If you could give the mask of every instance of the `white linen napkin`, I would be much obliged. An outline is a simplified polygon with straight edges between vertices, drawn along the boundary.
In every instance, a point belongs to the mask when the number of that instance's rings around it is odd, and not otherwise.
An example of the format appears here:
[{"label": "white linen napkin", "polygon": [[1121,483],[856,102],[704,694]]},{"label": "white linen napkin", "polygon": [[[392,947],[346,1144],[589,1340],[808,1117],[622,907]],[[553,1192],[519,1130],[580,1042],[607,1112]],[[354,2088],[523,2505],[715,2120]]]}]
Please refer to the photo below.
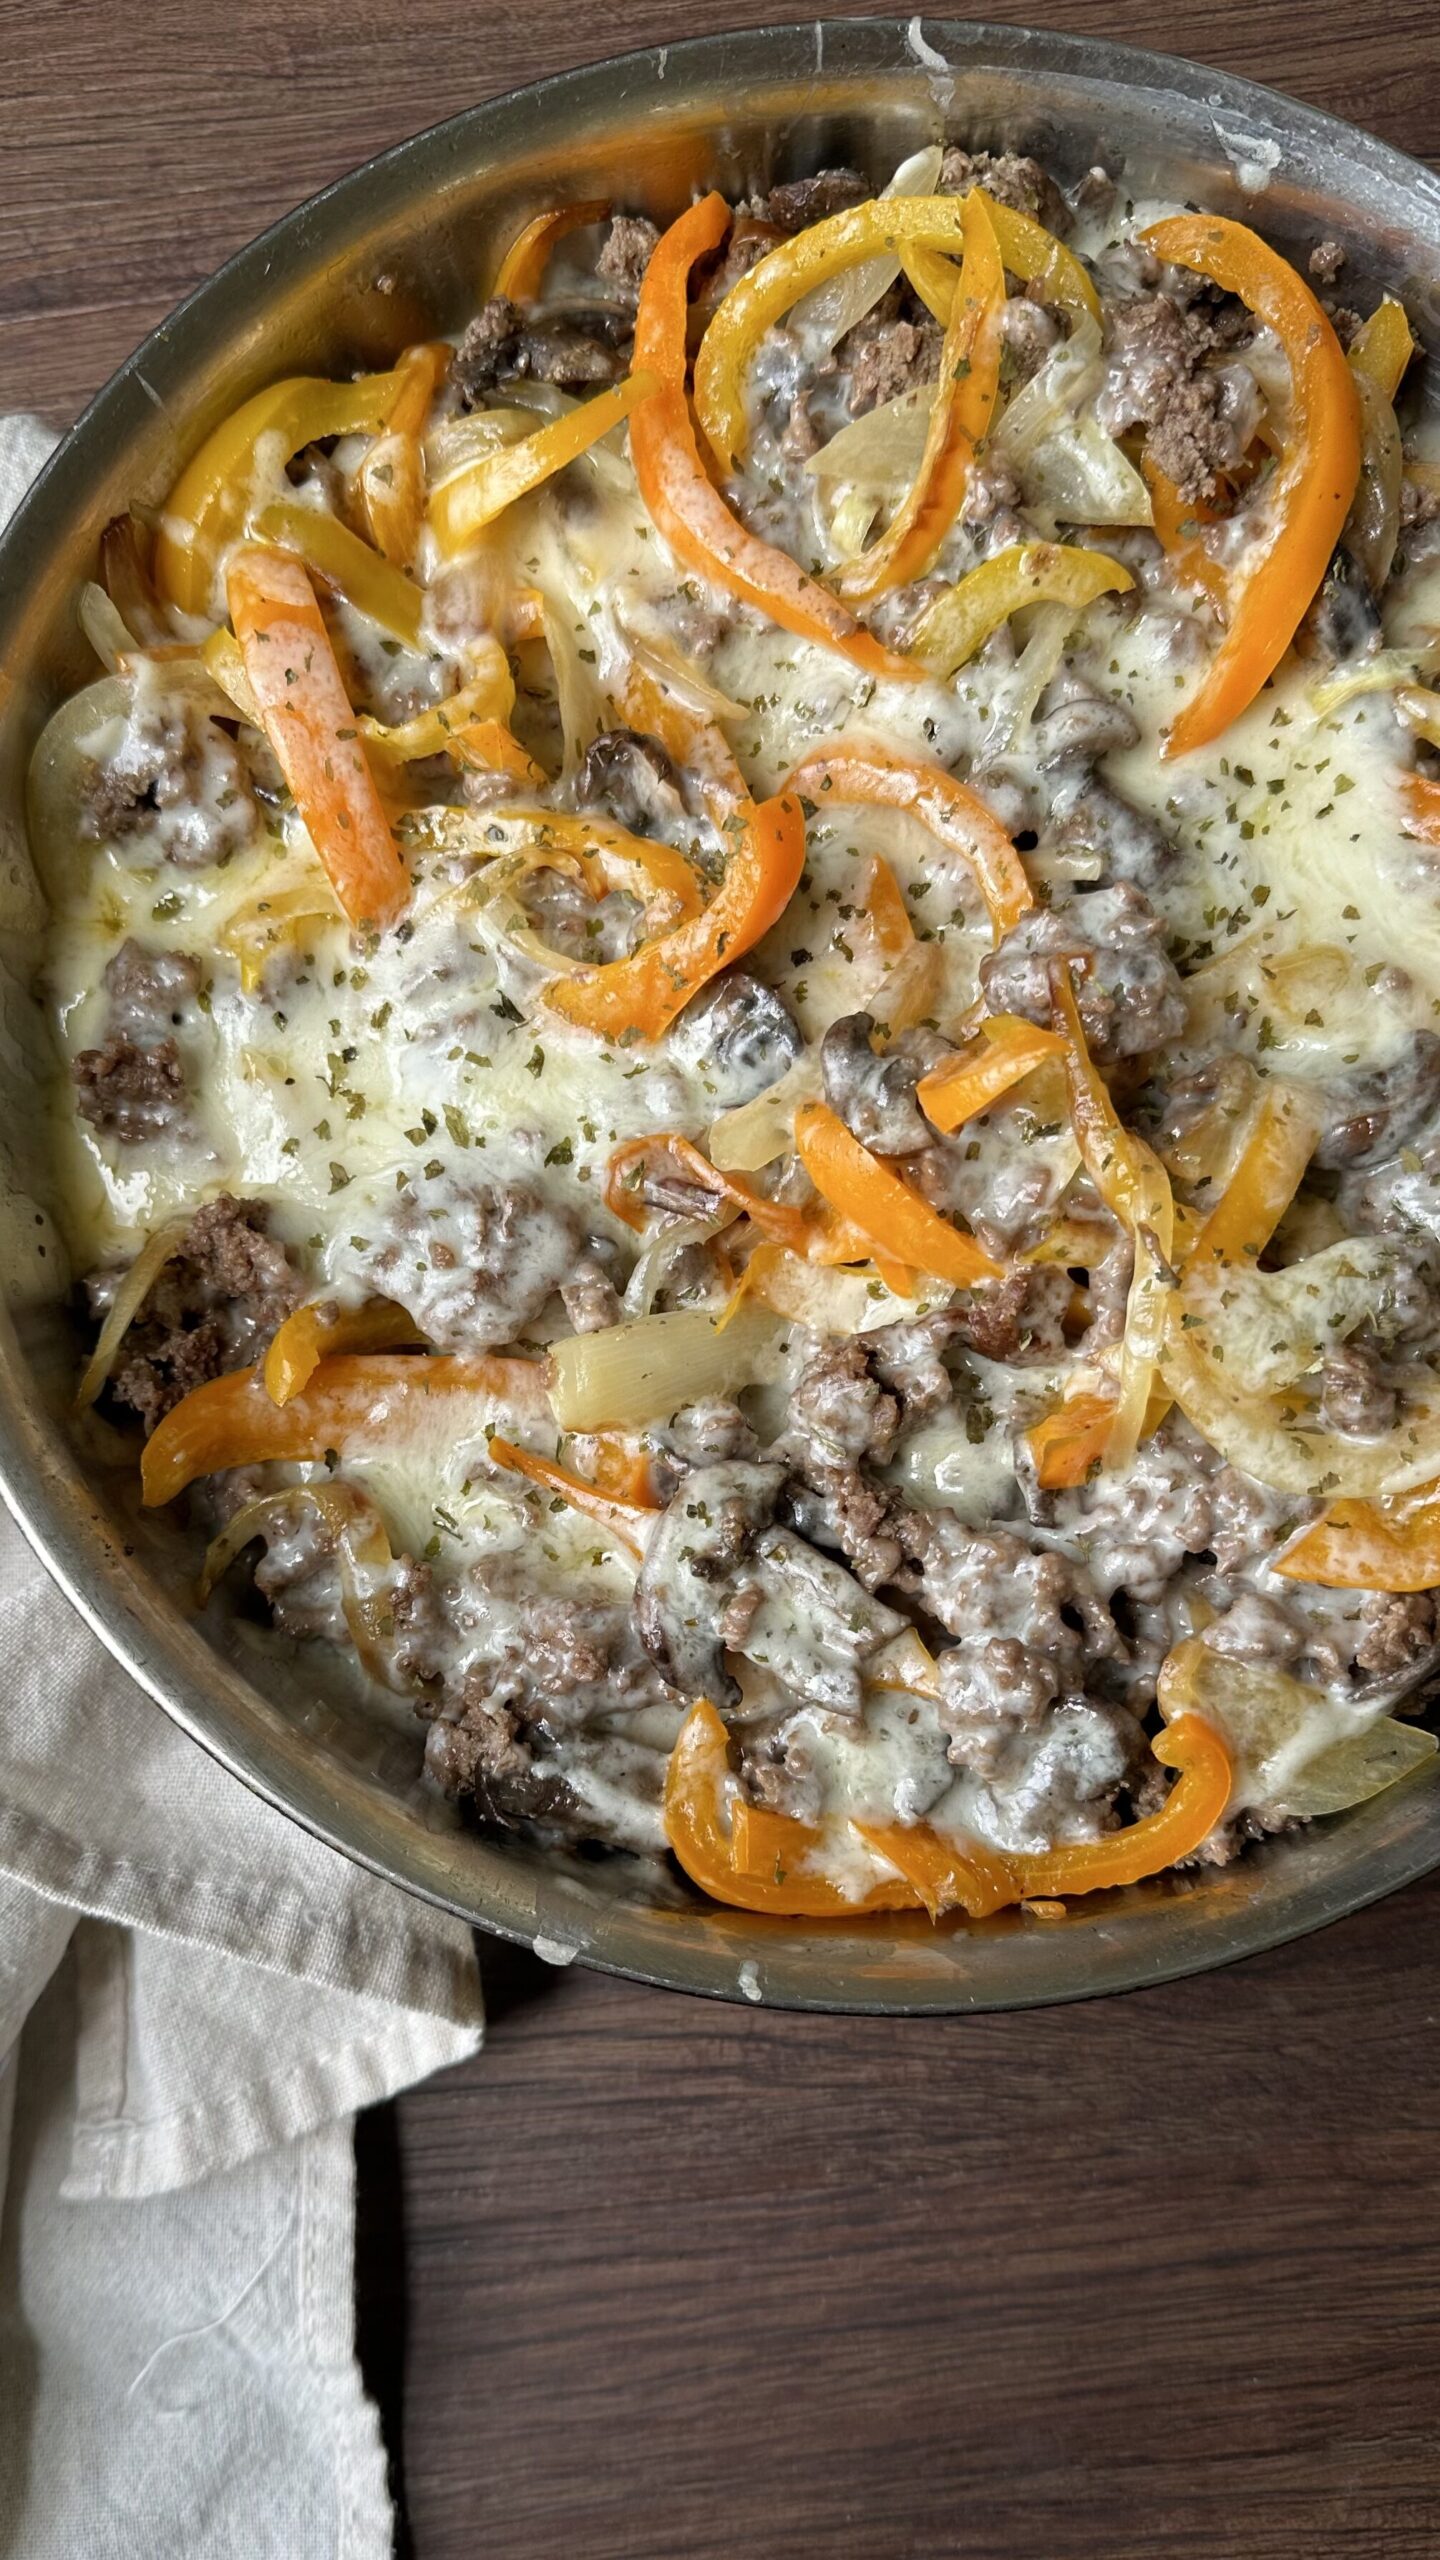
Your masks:
[{"label": "white linen napkin", "polygon": [[[55,1588],[0,1510],[0,2528],[0,2560],[352,2560],[383,2560],[393,2547],[384,2448],[353,2357],[354,2112],[478,2049],[484,2023],[473,1940],[465,1927],[361,1870],[273,1811],[217,1765],[123,1675]],[[35,420],[0,420],[0,519],[9,512],[55,439]]]}]

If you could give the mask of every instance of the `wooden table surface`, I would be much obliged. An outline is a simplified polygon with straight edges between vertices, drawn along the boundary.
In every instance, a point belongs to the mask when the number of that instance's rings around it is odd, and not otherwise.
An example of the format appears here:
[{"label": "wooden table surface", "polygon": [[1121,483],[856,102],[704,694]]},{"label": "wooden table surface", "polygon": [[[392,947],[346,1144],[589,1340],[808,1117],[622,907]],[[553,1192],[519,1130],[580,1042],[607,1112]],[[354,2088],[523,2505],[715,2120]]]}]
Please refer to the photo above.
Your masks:
[{"label": "wooden table surface", "polygon": [[[1440,2157],[1434,2105],[1440,1877],[1310,1942],[1211,1978],[1066,2012],[936,2023],[810,2020],[686,2002],[485,1947],[491,2038],[485,2054],[361,2124],[361,2334],[418,2560],[1219,2560],[1433,2560],[1440,2551]],[[447,0],[169,0],[0,0],[0,402],[64,421],[180,295],[275,215],[388,142],[529,77],[703,24],[673,0],[617,0],[598,18],[551,0],[468,8]],[[1435,0],[1035,0],[1050,23],[1165,47],[1283,86],[1422,156],[1440,153]],[[765,20],[765,0],[725,0],[715,24]]]}]

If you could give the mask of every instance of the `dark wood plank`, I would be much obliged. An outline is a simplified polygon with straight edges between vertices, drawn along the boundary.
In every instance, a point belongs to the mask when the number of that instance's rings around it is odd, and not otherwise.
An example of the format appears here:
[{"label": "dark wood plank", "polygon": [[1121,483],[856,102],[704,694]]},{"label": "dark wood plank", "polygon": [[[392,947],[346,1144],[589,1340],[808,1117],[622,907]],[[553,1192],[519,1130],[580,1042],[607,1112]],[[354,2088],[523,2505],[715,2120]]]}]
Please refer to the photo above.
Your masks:
[{"label": "dark wood plank", "polygon": [[[603,53],[695,32],[706,23],[667,0],[617,0],[597,17],[544,0],[465,9],[452,0],[410,0],[402,10],[371,0],[232,0],[67,0],[38,20],[31,0],[0,0],[0,381],[4,406],[29,406],[62,423],[184,292],[278,215],[376,150],[482,98]],[[1417,154],[1438,148],[1421,65],[1434,65],[1433,0],[1253,0],[1133,0],[1122,16],[1126,41],[1173,48],[1337,109]],[[1104,0],[987,0],[992,19],[1049,22],[1114,37],[1118,12]],[[765,0],[727,0],[717,24],[759,24],[775,15]],[[830,15],[872,14],[835,0]]]},{"label": "dark wood plank", "polygon": [[[361,2317],[366,2366],[396,2450],[416,2560],[736,2560],[1432,2560],[1440,2545],[1434,2337],[1440,2309],[1440,2172],[1432,2129],[1433,1965],[1440,1961],[1440,1879],[1309,1943],[1213,1978],[1087,2009],[947,2024],[799,2019],[704,2007],[487,1950],[492,2039],[484,2056],[361,2126]],[[671,0],[626,0],[595,18],[540,0],[465,11],[450,1],[70,0],[40,20],[26,0],[0,0],[0,399],[64,421],[177,297],[280,212],[376,149],[473,100],[574,62],[696,28]],[[1134,0],[1044,0],[1050,22],[1181,50],[1345,113],[1419,155],[1438,155],[1433,0]],[[722,23],[764,22],[767,0],[727,0]],[[1024,20],[1027,0],[988,0],[991,16]]]},{"label": "dark wood plank", "polygon": [[409,2511],[419,2560],[498,2550],[509,2560],[735,2560],[912,2560],[1434,2560],[1440,2397],[1431,2342],[1440,2304],[1440,2164],[1433,2136],[1430,1967],[1440,1956],[1440,1879],[1313,1942],[1187,1985],[1047,2014],[947,2022],[831,2021],[716,2008],[544,1968],[495,1950],[492,2042],[476,2063],[408,2096],[399,2109],[409,2337],[405,2440]]}]

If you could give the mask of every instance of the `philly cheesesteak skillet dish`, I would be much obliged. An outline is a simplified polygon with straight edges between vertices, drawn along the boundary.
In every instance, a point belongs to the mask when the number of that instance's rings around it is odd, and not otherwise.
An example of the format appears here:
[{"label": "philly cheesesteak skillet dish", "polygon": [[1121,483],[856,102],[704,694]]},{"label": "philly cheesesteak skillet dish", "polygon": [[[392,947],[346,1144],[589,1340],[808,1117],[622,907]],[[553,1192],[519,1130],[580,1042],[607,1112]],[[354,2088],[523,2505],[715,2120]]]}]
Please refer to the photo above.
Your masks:
[{"label": "philly cheesesteak skillet dish", "polygon": [[1375,1794],[1436,1747],[1396,1706],[1435,1654],[1440,1551],[1440,694],[1440,466],[1405,437],[1419,357],[1400,303],[1349,309],[1340,250],[1318,238],[1291,260],[1236,220],[1131,197],[1100,170],[1067,198],[1033,160],[931,148],[876,195],[848,169],[686,209],[670,228],[593,202],[538,214],[459,340],[407,347],[387,374],[274,383],[211,435],[159,511],[113,522],[81,618],[106,672],[53,716],[31,771],[32,840],[54,913],[45,988],[68,1071],[56,1142],[94,1349],[78,1393],[95,1449],[208,1541],[202,1591],[245,1571],[282,1635],[346,1648],[425,1722],[428,1770],[485,1823],[664,1858],[723,1902],[794,1914],[1032,1907],[1200,1860]]}]

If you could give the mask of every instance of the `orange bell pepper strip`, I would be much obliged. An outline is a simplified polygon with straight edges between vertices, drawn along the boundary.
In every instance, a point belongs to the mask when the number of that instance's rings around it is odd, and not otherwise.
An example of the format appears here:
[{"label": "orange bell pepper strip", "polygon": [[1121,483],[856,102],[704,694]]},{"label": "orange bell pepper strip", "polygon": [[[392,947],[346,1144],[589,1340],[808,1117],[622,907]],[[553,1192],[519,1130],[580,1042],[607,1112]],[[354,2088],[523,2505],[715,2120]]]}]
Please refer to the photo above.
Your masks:
[{"label": "orange bell pepper strip", "polygon": [[1202,1715],[1180,1712],[1151,1745],[1156,1758],[1178,1775],[1159,1810],[1095,1841],[1064,1843],[1046,1851],[1018,1853],[972,1844],[961,1852],[927,1826],[864,1826],[860,1836],[909,1880],[936,1916],[978,1884],[987,1892],[986,1909],[995,1910],[1001,1878],[1009,1884],[1003,1901],[1027,1900],[1035,1896],[1077,1896],[1136,1883],[1191,1856],[1223,1817],[1231,1792],[1232,1762],[1222,1736]]},{"label": "orange bell pepper strip", "polygon": [[998,393],[1006,288],[998,241],[983,194],[972,189],[963,204],[963,263],[942,347],[938,384],[917,475],[883,534],[857,558],[844,564],[834,578],[835,589],[851,603],[862,603],[927,574],[957,516],[979,451],[989,431]]},{"label": "orange bell pepper strip", "polygon": [[539,294],[550,256],[564,236],[604,221],[612,210],[609,200],[586,200],[549,209],[527,222],[506,250],[491,289],[492,295],[518,302],[532,301]]},{"label": "orange bell pepper strip", "polygon": [[516,1473],[588,1517],[636,1556],[644,1556],[647,1535],[660,1515],[659,1506],[623,1499],[498,1436],[491,1436],[487,1451],[494,1464]]},{"label": "orange bell pepper strip", "polygon": [[377,928],[393,923],[409,901],[409,879],[399,860],[310,580],[302,563],[286,552],[246,545],[232,556],[226,579],[230,611],[243,662],[268,739],[341,906],[352,924]]},{"label": "orange bell pepper strip", "polygon": [[1116,1396],[1088,1390],[1066,1398],[1058,1408],[1029,1429],[1025,1435],[1040,1485],[1047,1490],[1075,1488],[1085,1483],[1102,1462],[1109,1441],[1116,1410]]},{"label": "orange bell pepper strip", "polygon": [[1313,1097],[1301,1089],[1275,1083],[1264,1093],[1229,1183],[1181,1258],[1186,1271],[1210,1264],[1256,1262],[1295,1196],[1317,1142],[1321,1123]]},{"label": "orange bell pepper strip", "polygon": [[1035,902],[1021,859],[1003,828],[976,793],[941,770],[910,761],[878,745],[851,746],[847,743],[812,752],[792,773],[785,787],[822,806],[855,804],[886,807],[913,817],[946,849],[959,854],[973,870],[998,940]]},{"label": "orange bell pepper strip", "polygon": [[1440,846],[1440,781],[1416,774],[1409,774],[1404,777],[1402,792],[1406,813],[1406,832],[1418,840],[1431,845]]},{"label": "orange bell pepper strip", "polygon": [[916,1094],[921,1107],[935,1127],[948,1134],[988,1107],[1045,1062],[1065,1054],[1064,1038],[1016,1016],[1002,1015],[988,1018],[975,1045],[934,1069],[917,1083]]},{"label": "orange bell pepper strip", "polygon": [[426,479],[422,437],[436,392],[445,375],[453,352],[447,342],[433,342],[410,347],[398,360],[395,370],[400,386],[390,410],[385,429],[367,448],[356,474],[356,490],[375,543],[388,561],[403,571],[412,561],[425,515]]},{"label": "orange bell pepper strip", "polygon": [[1183,500],[1175,484],[1147,454],[1142,460],[1143,474],[1150,494],[1154,532],[1174,570],[1190,583],[1199,586],[1217,608],[1223,611],[1228,596],[1225,568],[1204,545],[1203,535],[1207,527],[1224,521],[1223,511],[1202,498]]},{"label": "orange bell pepper strip", "polygon": [[658,1038],[705,983],[758,942],[781,917],[801,877],[805,859],[804,826],[796,799],[784,794],[735,813],[728,823],[737,838],[715,897],[702,912],[644,945],[627,959],[579,969],[547,986],[544,1000],[567,1021],[610,1038]]},{"label": "orange bell pepper strip", "polygon": [[880,856],[872,860],[867,877],[865,903],[867,915],[877,948],[887,960],[901,959],[912,947],[916,939],[904,895],[889,864]]},{"label": "orange bell pepper strip", "polygon": [[1290,364],[1291,398],[1285,434],[1265,503],[1270,530],[1257,530],[1247,555],[1228,584],[1228,629],[1200,685],[1167,734],[1164,751],[1170,757],[1210,744],[1245,710],[1277,667],[1322,580],[1354,497],[1361,463],[1359,401],[1354,380],[1332,326],[1314,294],[1288,262],[1245,226],[1212,214],[1166,218],[1141,235],[1143,246],[1233,292],[1279,337]]},{"label": "orange bell pepper strip", "polygon": [[905,1882],[881,1880],[860,1899],[848,1900],[822,1874],[807,1872],[804,1862],[818,1844],[818,1835],[806,1825],[735,1802],[727,1823],[724,1802],[728,1765],[728,1733],[719,1713],[709,1701],[701,1700],[688,1713],[670,1754],[664,1790],[664,1824],[669,1845],[686,1875],[714,1900],[746,1910],[795,1916],[853,1919],[869,1911],[915,1907],[918,1897]]},{"label": "orange bell pepper strip", "polygon": [[707,813],[720,825],[728,814],[749,800],[748,789],[738,763],[717,724],[686,705],[650,673],[632,662],[624,680],[620,705],[630,726],[658,740],[681,771],[692,778]]},{"label": "orange bell pepper strip", "polygon": [[952,1226],[900,1176],[862,1145],[827,1104],[803,1104],[796,1114],[794,1128],[796,1151],[821,1197],[880,1252],[965,1290],[1002,1274],[973,1238]]},{"label": "orange bell pepper strip", "polygon": [[656,375],[638,365],[623,381],[599,393],[525,437],[461,467],[439,483],[431,493],[428,520],[442,554],[449,559],[469,547],[491,522],[633,415],[657,391]]},{"label": "orange bell pepper strip", "polygon": [[648,1216],[640,1195],[645,1160],[657,1154],[671,1159],[680,1169],[683,1177],[710,1192],[717,1206],[723,1202],[731,1203],[763,1233],[802,1255],[806,1251],[814,1221],[804,1210],[769,1199],[735,1176],[719,1171],[692,1142],[677,1134],[663,1132],[634,1138],[618,1146],[609,1158],[603,1195],[606,1207],[632,1231],[641,1232]]},{"label": "orange bell pepper strip", "polygon": [[336,1354],[384,1351],[403,1345],[422,1347],[426,1340],[404,1308],[384,1299],[345,1309],[332,1301],[316,1300],[297,1309],[279,1326],[266,1351],[262,1372],[266,1391],[277,1406],[285,1406],[308,1385],[322,1359]]},{"label": "orange bell pepper strip", "polygon": [[1432,1482],[1400,1496],[1335,1501],[1274,1563],[1274,1570],[1286,1577],[1327,1587],[1399,1594],[1425,1592],[1440,1586],[1440,1482]]},{"label": "orange bell pepper strip", "polygon": [[375,435],[385,426],[400,383],[396,373],[382,373],[347,383],[309,377],[288,378],[259,392],[232,413],[206,439],[178,479],[162,513],[155,546],[154,577],[162,599],[191,615],[209,616],[213,587],[225,548],[242,535],[253,494],[257,446],[272,439],[283,463],[311,442],[356,433]]},{"label": "orange bell pepper strip", "polygon": [[712,583],[734,594],[795,635],[836,651],[867,674],[912,679],[918,671],[911,662],[884,649],[836,597],[810,577],[786,554],[749,533],[730,510],[705,471],[684,388],[689,276],[696,259],[718,246],[732,217],[722,197],[713,193],[687,209],[663,236],[650,261],[639,297],[634,364],[659,378],[661,389],[637,409],[631,421],[631,454],[642,499],[653,522],[676,557]]},{"label": "orange bell pepper strip", "polygon": [[322,1360],[306,1385],[281,1406],[272,1401],[259,1366],[236,1369],[195,1388],[163,1418],[144,1448],[141,1464],[143,1502],[150,1507],[168,1503],[198,1476],[271,1461],[315,1462],[352,1444],[382,1444],[411,1411],[438,1397],[453,1405],[459,1427],[486,1400],[549,1418],[545,1363],[489,1354],[477,1357],[340,1354]]}]

